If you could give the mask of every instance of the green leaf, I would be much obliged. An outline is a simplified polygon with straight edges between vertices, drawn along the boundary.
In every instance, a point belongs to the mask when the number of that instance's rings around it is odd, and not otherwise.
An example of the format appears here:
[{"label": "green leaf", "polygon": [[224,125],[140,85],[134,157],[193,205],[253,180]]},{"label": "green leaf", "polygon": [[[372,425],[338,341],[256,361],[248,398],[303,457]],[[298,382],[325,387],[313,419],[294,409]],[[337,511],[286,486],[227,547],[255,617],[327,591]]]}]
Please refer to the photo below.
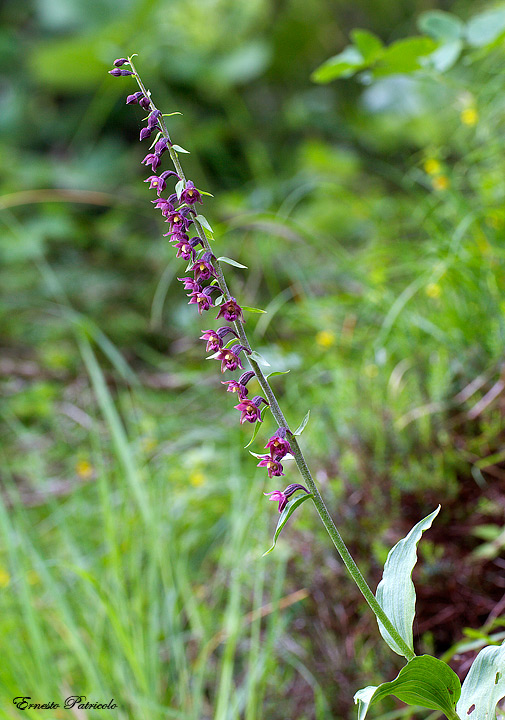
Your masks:
[{"label": "green leaf", "polygon": [[[382,579],[377,587],[376,598],[393,625],[413,653],[413,636],[412,627],[415,614],[415,604],[416,598],[414,585],[410,576],[417,559],[417,545],[424,531],[430,527],[434,519],[440,510],[440,505],[436,510],[414,526],[407,536],[398,542],[389,553],[385,565]],[[378,620],[380,633],[391,649],[400,655],[405,655],[379,620]]]},{"label": "green leaf", "polygon": [[243,269],[247,269],[247,266],[241,264],[236,261],[229,258],[225,256],[220,256],[222,257],[217,258],[217,261],[222,262],[224,262],[235,267]]},{"label": "green leaf", "polygon": [[250,312],[257,313],[266,314],[266,311],[261,309],[247,306],[242,306],[242,309]]},{"label": "green leaf", "polygon": [[174,149],[177,152],[183,153],[190,154],[190,151],[187,150],[178,145],[175,144],[171,146],[173,150]]},{"label": "green leaf", "polygon": [[270,365],[266,359],[256,351],[253,351],[248,357],[254,360],[259,364],[265,366],[270,367]]},{"label": "green leaf", "polygon": [[266,374],[266,379],[267,379],[274,376],[287,374],[291,371],[289,370],[285,370],[287,371],[276,371],[272,372],[267,375]]},{"label": "green leaf", "polygon": [[292,434],[296,436],[301,435],[307,424],[310,416],[310,410],[309,410],[298,427]]},{"label": "green leaf", "polygon": [[197,221],[206,229],[212,234],[213,234],[213,232],[212,228],[207,220],[204,215],[198,214],[195,218],[196,222]]},{"label": "green leaf", "polygon": [[349,46],[339,54],[327,60],[312,73],[311,78],[314,82],[321,83],[327,83],[335,79],[349,77],[366,65],[363,57],[357,48],[353,46]]},{"label": "green leaf", "polygon": [[438,72],[444,72],[451,68],[458,59],[463,48],[463,43],[460,39],[448,42],[442,45],[438,48],[426,58],[423,64],[426,67],[431,67]]},{"label": "green leaf", "polygon": [[356,29],[351,32],[351,37],[355,46],[367,64],[377,59],[382,53],[384,49],[384,46],[381,40],[374,34],[366,30]]},{"label": "green leaf", "polygon": [[474,16],[467,24],[466,38],[469,44],[474,47],[482,47],[491,43],[497,39],[505,30],[505,7],[498,9],[488,10]]},{"label": "green leaf", "polygon": [[180,200],[180,198],[185,186],[185,180],[181,180],[176,183],[175,187],[175,191],[177,196],[177,199]]},{"label": "green leaf", "polygon": [[256,424],[251,439],[248,444],[243,448],[246,449],[252,444],[256,437],[259,431],[261,425],[260,421],[256,421]]},{"label": "green leaf", "polygon": [[440,10],[433,10],[422,13],[419,17],[417,24],[420,31],[434,39],[436,41],[449,42],[460,39],[464,36],[465,26],[462,20],[458,17],[448,12]]},{"label": "green leaf", "polygon": [[474,661],[464,681],[460,698],[457,707],[458,716],[466,720],[488,720],[495,718],[497,702],[505,696],[505,644],[499,646],[489,646],[482,649]]},{"label": "green leaf", "polygon": [[263,557],[270,553],[274,550],[278,538],[282,530],[286,524],[289,518],[300,505],[308,499],[313,497],[312,493],[308,494],[304,493],[300,495],[295,493],[289,501],[280,515],[274,535],[272,546],[263,554]]},{"label": "green leaf", "polygon": [[362,689],[355,694],[354,700],[358,705],[358,720],[364,720],[370,706],[392,694],[402,701],[411,705],[419,705],[426,708],[443,711],[450,719],[456,718],[455,707],[461,692],[461,687],[458,677],[446,663],[428,655],[422,655],[414,658],[401,670],[396,679],[391,682],[384,683],[377,687],[371,686]]},{"label": "green leaf", "polygon": [[378,61],[374,70],[374,74],[378,76],[400,73],[412,73],[422,68],[422,59],[429,55],[436,49],[437,45],[431,38],[425,37],[413,37],[396,41],[388,47]]}]

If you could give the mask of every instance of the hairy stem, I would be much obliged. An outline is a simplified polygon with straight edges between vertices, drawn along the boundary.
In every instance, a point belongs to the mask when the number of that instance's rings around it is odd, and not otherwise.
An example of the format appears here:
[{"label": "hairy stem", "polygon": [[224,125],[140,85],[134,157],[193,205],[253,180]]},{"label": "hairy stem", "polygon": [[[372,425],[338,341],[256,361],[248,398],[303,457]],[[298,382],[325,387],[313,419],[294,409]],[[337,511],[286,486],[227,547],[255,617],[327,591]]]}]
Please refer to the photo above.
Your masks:
[{"label": "hairy stem", "polygon": [[[397,644],[407,660],[412,660],[415,655],[397,631],[376,599],[357,566],[342,538],[326,507],[312,476],[295,436],[291,432],[277,400],[270,385],[261,368],[255,360],[249,357],[247,358],[268,401],[273,415],[279,427],[285,427],[289,433],[289,442],[298,468],[313,496],[313,501],[323,523],[348,571],[374,613]],[[221,265],[217,261],[213,263],[216,270],[218,285],[224,297],[229,300],[231,296]],[[194,225],[204,248],[208,251],[213,252],[204,229],[199,221],[193,218]],[[186,178],[176,152],[170,144],[169,153],[176,171],[180,178],[186,182]],[[233,324],[242,344],[251,352],[251,347],[242,323],[237,321]],[[130,66],[136,77],[139,87],[146,97],[150,97],[134,67],[129,57]],[[170,141],[164,118],[160,116],[159,120],[162,131],[162,135]],[[156,110],[155,105],[151,102],[151,110]]]}]

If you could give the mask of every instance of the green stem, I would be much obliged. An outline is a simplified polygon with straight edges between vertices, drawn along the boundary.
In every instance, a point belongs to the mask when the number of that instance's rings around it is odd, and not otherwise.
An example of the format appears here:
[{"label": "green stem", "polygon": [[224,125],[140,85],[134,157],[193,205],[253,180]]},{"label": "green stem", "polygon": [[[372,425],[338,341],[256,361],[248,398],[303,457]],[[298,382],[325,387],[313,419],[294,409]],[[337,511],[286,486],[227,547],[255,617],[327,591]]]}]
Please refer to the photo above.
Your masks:
[{"label": "green stem", "polygon": [[[361,573],[350,553],[328,511],[310,472],[297,440],[290,430],[277,400],[266,378],[257,362],[249,357],[247,358],[268,401],[273,415],[279,427],[285,427],[289,433],[289,439],[293,455],[300,472],[312,494],[314,504],[327,531],[348,571],[374,613],[401,650],[404,656],[409,660],[413,659],[415,655],[400,635],[380,605]],[[231,296],[220,263],[216,261],[214,265],[220,290],[225,298],[229,300]],[[208,251],[213,252],[203,227],[197,220],[193,218],[194,225],[204,248]],[[180,178],[186,182],[186,178],[176,152],[170,145],[169,153],[176,171]],[[251,348],[241,321],[233,324],[242,344],[251,352]],[[150,97],[129,58],[131,68],[134,73],[140,88],[146,97]],[[169,135],[163,117],[159,118],[163,136],[168,139]],[[151,100],[151,110],[156,109]]]}]

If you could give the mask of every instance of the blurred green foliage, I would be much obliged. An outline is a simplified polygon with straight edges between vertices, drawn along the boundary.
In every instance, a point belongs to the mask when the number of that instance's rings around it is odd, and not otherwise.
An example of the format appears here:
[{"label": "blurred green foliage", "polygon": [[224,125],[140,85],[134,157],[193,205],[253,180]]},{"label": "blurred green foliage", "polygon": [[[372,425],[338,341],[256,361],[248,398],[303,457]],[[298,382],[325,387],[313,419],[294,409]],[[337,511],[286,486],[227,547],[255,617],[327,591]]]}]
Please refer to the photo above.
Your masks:
[{"label": "blurred green foliage", "polygon": [[[292,370],[271,380],[293,427],[312,409],[301,443],[341,530],[373,585],[391,544],[440,501],[444,509],[423,553],[418,586],[419,648],[441,654],[459,639],[464,625],[500,631],[489,604],[502,597],[497,579],[503,527],[503,401],[505,180],[502,5],[468,3],[289,0],[281,2],[224,0],[39,0],[23,3],[5,0],[0,7],[0,157],[2,162],[0,260],[2,471],[2,549],[0,553],[0,630],[12,650],[0,668],[7,708],[33,677],[47,695],[75,692],[121,696],[121,718],[351,718],[351,696],[357,688],[395,675],[399,667],[379,646],[377,629],[366,614],[305,503],[282,534],[271,565],[256,560],[268,547],[276,520],[260,492],[274,489],[242,448],[249,440],[197,338],[212,320],[196,318],[175,280],[184,266],[174,261],[159,215],[152,212],[138,137],[143,111],[123,104],[134,84],[106,75],[113,58],[136,52],[138,68],[163,112],[182,111],[169,120],[173,140],[192,152],[183,158],[189,178],[216,197],[205,201],[205,213],[215,230],[217,254],[233,258],[250,268],[227,270],[236,297],[268,314],[247,316],[252,343],[276,370]],[[443,73],[420,62],[449,30],[420,14],[434,9],[449,11],[466,22],[479,11],[496,13],[466,26],[466,39]],[[310,81],[315,69],[350,44],[362,54],[357,76],[326,85]],[[374,76],[372,65],[386,46],[390,61],[406,62],[408,42],[419,51],[393,74]],[[309,597],[277,611],[277,600],[306,587]],[[260,451],[273,424],[270,417],[251,449]],[[450,621],[440,612],[463,598]]]}]

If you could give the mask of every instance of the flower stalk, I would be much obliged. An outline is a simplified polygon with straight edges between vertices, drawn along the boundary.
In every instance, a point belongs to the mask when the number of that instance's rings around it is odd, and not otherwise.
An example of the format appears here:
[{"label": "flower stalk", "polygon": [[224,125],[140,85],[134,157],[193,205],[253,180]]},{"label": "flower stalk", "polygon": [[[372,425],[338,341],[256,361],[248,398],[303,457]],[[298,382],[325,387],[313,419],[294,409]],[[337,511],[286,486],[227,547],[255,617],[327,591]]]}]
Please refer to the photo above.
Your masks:
[{"label": "flower stalk", "polygon": [[[372,610],[409,661],[416,656],[397,631],[370,589],[350,553],[326,507],[312,476],[297,440],[288,425],[273,391],[258,362],[251,356],[252,350],[244,329],[242,312],[230,292],[220,263],[213,254],[205,229],[194,213],[188,215],[178,211],[171,213],[171,232],[175,221],[185,225],[189,217],[193,223],[204,252],[203,258],[195,263],[203,274],[210,273],[223,296],[224,316],[232,324],[240,344],[235,347],[236,352],[243,350],[266,399],[257,397],[250,401],[242,400],[238,407],[242,412],[242,423],[247,417],[247,413],[252,407],[253,400],[258,406],[262,400],[268,405],[278,426],[285,434],[287,443],[310,493],[317,511],[345,566]],[[159,127],[161,138],[156,144],[155,153],[146,157],[143,162],[155,171],[160,163],[161,152],[168,151],[176,172],[163,173],[161,177],[161,190],[158,184],[160,179],[156,174],[148,178],[152,188],[157,186],[160,193],[165,186],[165,177],[176,174],[185,190],[187,197],[180,196],[180,201],[191,204],[202,199],[191,181],[187,181],[177,153],[172,144],[163,116],[153,103],[130,57],[116,61],[121,65],[128,63],[132,71],[115,69],[109,72],[115,76],[133,74],[141,91],[127,97],[127,104],[138,103],[150,113],[145,138]],[[275,468],[281,463],[273,450],[268,474],[280,475]],[[192,278],[178,278],[188,283],[187,290]],[[226,369],[226,357],[222,356],[222,366]],[[230,381],[228,390],[233,390],[234,381]],[[225,350],[230,356],[228,362],[236,356]],[[217,316],[223,316],[223,307]],[[210,300],[210,291],[205,295]],[[296,484],[288,488],[298,488]],[[236,366],[241,367],[240,360]]]}]

